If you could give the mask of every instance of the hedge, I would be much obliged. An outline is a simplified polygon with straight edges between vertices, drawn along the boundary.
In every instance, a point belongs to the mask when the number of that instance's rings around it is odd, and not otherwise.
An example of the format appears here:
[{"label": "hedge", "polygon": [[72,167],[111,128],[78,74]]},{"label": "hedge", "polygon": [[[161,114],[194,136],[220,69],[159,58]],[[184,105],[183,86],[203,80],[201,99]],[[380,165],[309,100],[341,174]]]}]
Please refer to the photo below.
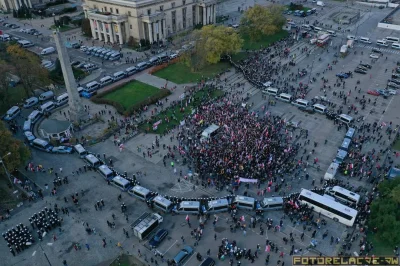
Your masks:
[{"label": "hedge", "polygon": [[149,70],[148,74],[153,74],[167,67],[172,64],[174,64],[178,62],[179,62],[179,58],[177,57],[173,59],[168,61],[168,62],[155,66]]},{"label": "hedge", "polygon": [[121,88],[129,83],[134,80],[130,80],[122,83],[114,87],[109,90],[102,92],[96,95],[91,98],[91,101],[97,104],[105,104],[113,106],[117,111],[118,113],[122,115],[129,116],[136,112],[137,111],[143,108],[144,106],[153,104],[159,101],[159,100],[168,96],[171,94],[171,91],[167,89],[160,89],[158,93],[140,102],[139,102],[127,109],[124,107],[118,102],[103,98],[104,96],[117,90]]}]

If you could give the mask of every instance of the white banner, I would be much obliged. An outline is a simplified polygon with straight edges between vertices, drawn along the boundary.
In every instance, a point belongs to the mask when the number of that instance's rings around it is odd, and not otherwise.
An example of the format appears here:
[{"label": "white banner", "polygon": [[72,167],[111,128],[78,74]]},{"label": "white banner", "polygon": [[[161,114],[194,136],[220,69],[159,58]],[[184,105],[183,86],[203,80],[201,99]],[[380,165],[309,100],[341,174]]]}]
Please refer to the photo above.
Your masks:
[{"label": "white banner", "polygon": [[241,182],[250,183],[256,183],[259,181],[257,179],[253,179],[243,178],[239,178],[240,183]]}]

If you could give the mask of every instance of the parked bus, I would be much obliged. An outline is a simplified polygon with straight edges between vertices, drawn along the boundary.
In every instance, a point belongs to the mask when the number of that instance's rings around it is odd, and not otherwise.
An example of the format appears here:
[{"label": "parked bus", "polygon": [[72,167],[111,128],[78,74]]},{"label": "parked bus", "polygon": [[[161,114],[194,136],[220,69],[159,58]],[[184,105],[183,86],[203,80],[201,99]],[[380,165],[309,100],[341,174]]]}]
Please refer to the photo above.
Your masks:
[{"label": "parked bus", "polygon": [[358,213],[357,211],[344,205],[315,193],[305,189],[302,189],[298,199],[301,203],[313,208],[314,211],[346,225],[349,226],[353,226]]},{"label": "parked bus", "polygon": [[360,199],[360,195],[346,189],[339,186],[333,186],[335,187],[330,187],[326,188],[326,193],[332,196],[337,200],[344,203],[348,203],[352,205],[357,205]]}]

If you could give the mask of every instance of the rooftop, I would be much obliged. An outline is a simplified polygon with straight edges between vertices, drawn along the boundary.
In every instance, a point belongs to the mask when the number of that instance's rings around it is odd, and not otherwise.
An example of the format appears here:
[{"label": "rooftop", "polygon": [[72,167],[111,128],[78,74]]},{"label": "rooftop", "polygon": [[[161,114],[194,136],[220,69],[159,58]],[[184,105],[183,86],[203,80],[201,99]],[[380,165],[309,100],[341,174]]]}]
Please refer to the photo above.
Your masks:
[{"label": "rooftop", "polygon": [[45,132],[49,134],[56,133],[60,133],[65,131],[71,126],[71,122],[67,121],[63,121],[52,119],[45,119],[40,126],[40,129],[44,130]]}]

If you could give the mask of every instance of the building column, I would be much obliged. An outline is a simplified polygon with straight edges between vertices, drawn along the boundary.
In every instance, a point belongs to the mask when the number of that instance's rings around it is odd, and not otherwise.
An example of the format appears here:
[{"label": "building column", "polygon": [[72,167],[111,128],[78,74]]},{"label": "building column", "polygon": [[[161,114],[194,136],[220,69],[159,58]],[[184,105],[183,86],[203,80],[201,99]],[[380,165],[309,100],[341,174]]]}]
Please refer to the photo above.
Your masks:
[{"label": "building column", "polygon": [[90,19],[90,24],[92,36],[92,38],[96,38],[96,33],[94,24],[92,19]]},{"label": "building column", "polygon": [[216,23],[216,6],[214,3],[213,8],[213,23]]},{"label": "building column", "polygon": [[98,28],[98,33],[100,42],[101,41],[103,40],[102,36],[103,30],[103,26],[104,28],[103,22],[98,20],[97,22]]},{"label": "building column", "polygon": [[110,23],[109,26],[110,42],[113,44],[114,44],[114,27],[113,23]]},{"label": "building column", "polygon": [[163,23],[164,35],[164,39],[166,39],[168,35],[167,28],[167,21],[165,18]]},{"label": "building column", "polygon": [[205,6],[201,9],[203,9],[203,19],[202,24],[205,25],[207,24],[206,15],[206,7]]},{"label": "building column", "polygon": [[153,37],[152,26],[150,22],[148,24],[149,38],[150,44],[153,44]]}]

